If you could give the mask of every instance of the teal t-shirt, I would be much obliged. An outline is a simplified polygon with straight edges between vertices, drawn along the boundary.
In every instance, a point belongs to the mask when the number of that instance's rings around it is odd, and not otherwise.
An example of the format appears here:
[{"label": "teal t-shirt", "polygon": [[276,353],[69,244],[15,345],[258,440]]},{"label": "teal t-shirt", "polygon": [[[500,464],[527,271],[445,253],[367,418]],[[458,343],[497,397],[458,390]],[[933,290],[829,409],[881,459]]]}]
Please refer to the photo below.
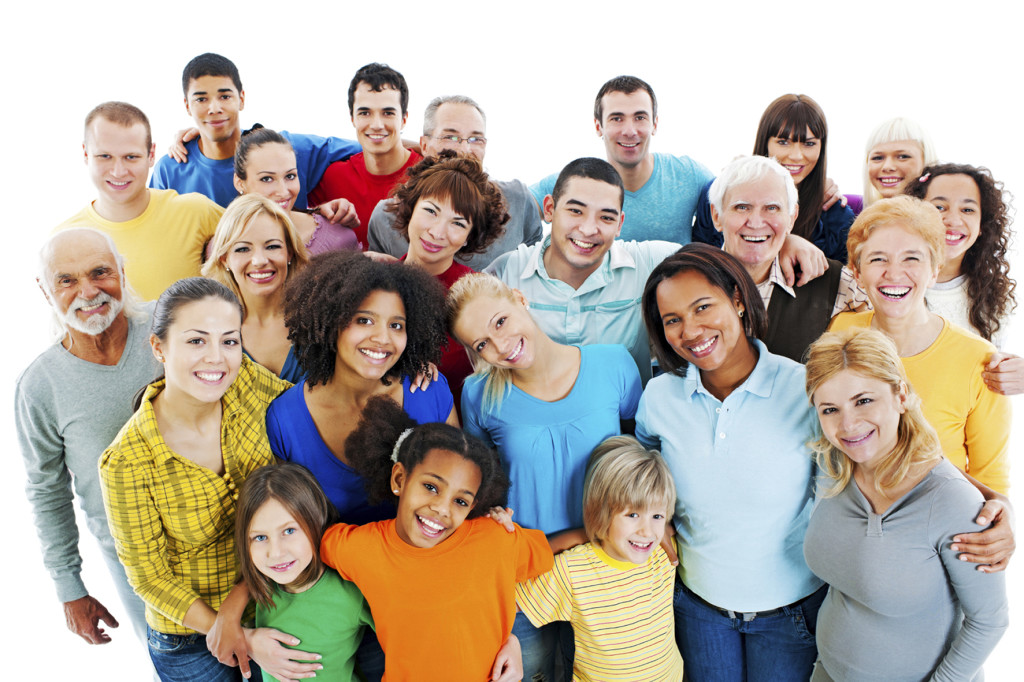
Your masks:
[{"label": "teal t-shirt", "polygon": [[256,627],[270,627],[299,638],[300,642],[296,649],[321,654],[323,669],[317,673],[317,678],[341,682],[359,679],[354,675],[355,653],[361,641],[364,625],[374,626],[368,604],[355,584],[344,580],[333,570],[328,568],[315,585],[304,592],[296,594],[288,593],[279,587],[273,594],[274,607],[267,608],[257,605],[256,614]]}]

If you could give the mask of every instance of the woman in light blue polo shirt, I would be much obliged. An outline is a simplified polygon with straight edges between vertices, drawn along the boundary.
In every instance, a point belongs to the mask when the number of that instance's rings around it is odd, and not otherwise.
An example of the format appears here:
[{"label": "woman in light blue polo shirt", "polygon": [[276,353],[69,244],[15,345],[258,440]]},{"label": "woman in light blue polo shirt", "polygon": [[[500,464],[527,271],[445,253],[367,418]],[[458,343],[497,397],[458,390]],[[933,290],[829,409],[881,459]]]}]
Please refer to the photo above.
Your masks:
[{"label": "woman in light blue polo shirt", "polygon": [[814,464],[806,443],[814,432],[816,419],[803,391],[805,372],[801,364],[769,352],[759,338],[767,329],[766,311],[754,283],[738,260],[721,250],[702,244],[689,244],[654,269],[646,285],[642,304],[645,323],[664,374],[650,381],[637,411],[637,436],[646,446],[660,449],[674,475],[678,497],[674,520],[680,552],[679,582],[675,599],[676,636],[690,679],[703,681],[808,680],[816,657],[814,634],[817,612],[827,590],[803,561],[802,542],[812,508]]}]

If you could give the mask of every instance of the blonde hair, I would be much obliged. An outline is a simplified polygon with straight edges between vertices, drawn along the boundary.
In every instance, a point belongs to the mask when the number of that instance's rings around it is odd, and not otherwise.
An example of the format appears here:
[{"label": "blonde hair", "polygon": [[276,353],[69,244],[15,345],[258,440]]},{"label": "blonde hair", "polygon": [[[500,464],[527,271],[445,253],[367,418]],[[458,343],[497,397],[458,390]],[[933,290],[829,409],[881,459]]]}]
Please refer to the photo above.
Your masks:
[{"label": "blonde hair", "polygon": [[899,227],[925,241],[931,260],[931,264],[934,269],[940,268],[945,260],[945,229],[940,212],[931,204],[906,195],[880,200],[860,213],[850,228],[847,241],[847,251],[851,267],[859,273],[861,252],[865,243],[876,229],[893,226]]},{"label": "blonde hair", "polygon": [[[471,301],[479,297],[488,296],[520,304],[511,288],[496,277],[485,273],[471,273],[460,278],[449,290],[446,300],[446,322],[450,337],[458,339],[455,333],[455,326],[466,305]],[[513,369],[492,366],[471,347],[459,340],[470,356],[474,369],[474,373],[486,378],[483,400],[483,408],[488,411],[500,407],[501,402],[511,389]]]},{"label": "blonde hair", "polygon": [[286,276],[286,281],[309,262],[309,254],[300,238],[288,213],[267,198],[256,194],[243,194],[233,200],[226,209],[219,222],[209,248],[209,257],[201,271],[204,276],[217,280],[229,288],[241,302],[243,310],[243,320],[247,312],[246,303],[233,274],[229,272],[223,260],[232,246],[242,235],[254,219],[262,215],[267,215],[278,223],[281,227],[290,262]]},{"label": "blonde hair", "polygon": [[[908,381],[894,342],[883,333],[872,329],[850,329],[837,332],[827,332],[810,346],[806,366],[806,391],[813,406],[814,394],[821,385],[846,369],[864,377],[886,383],[895,394],[905,387],[907,397],[897,430],[897,442],[892,452],[885,455],[876,467],[875,488],[883,496],[902,482],[914,464],[939,461],[943,454],[937,433],[924,417],[919,396],[913,390]],[[824,496],[833,496],[843,491],[852,479],[854,467],[852,461],[823,435],[810,444],[819,466],[833,481]]]},{"label": "blonde hair", "polygon": [[591,542],[600,545],[607,535],[614,517],[627,510],[641,511],[664,502],[667,521],[672,515],[676,500],[676,490],[671,472],[658,450],[647,450],[634,437],[621,435],[608,438],[598,445],[591,454],[584,483],[583,514],[585,530]]},{"label": "blonde hair", "polygon": [[[867,208],[882,198],[879,192],[872,183],[869,174],[867,159],[873,149],[880,144],[903,141],[909,141],[918,145],[922,153],[922,168],[938,163],[938,158],[934,145],[922,126],[911,119],[900,117],[896,117],[887,120],[878,125],[872,132],[867,141],[865,149],[863,206]],[[908,183],[917,178],[907,178]]]}]

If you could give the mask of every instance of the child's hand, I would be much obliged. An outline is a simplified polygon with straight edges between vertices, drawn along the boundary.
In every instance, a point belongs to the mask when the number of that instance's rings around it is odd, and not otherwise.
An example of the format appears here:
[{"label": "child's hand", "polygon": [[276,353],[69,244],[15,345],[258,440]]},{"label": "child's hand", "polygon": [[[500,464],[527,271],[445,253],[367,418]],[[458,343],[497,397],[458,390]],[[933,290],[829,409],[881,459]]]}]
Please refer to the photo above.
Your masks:
[{"label": "child's hand", "polygon": [[499,651],[495,659],[490,678],[490,682],[516,682],[522,679],[523,671],[521,646],[517,637],[510,634],[508,639]]},{"label": "child's hand", "polygon": [[322,657],[318,654],[288,648],[283,645],[296,646],[301,642],[297,638],[270,628],[258,628],[246,631],[246,637],[252,659],[256,661],[263,671],[284,682],[295,682],[300,679],[316,677],[316,671],[324,669],[321,663],[300,663],[299,660],[316,661]]},{"label": "child's hand", "polygon": [[510,533],[515,531],[515,527],[512,521],[512,517],[515,511],[510,508],[505,508],[498,506],[496,506],[491,508],[488,516],[493,520],[504,527]]},{"label": "child's hand", "polygon": [[425,392],[432,382],[437,380],[439,372],[437,366],[433,363],[428,363],[428,367],[427,372],[420,372],[411,380],[409,389],[410,393],[414,393],[418,389]]}]

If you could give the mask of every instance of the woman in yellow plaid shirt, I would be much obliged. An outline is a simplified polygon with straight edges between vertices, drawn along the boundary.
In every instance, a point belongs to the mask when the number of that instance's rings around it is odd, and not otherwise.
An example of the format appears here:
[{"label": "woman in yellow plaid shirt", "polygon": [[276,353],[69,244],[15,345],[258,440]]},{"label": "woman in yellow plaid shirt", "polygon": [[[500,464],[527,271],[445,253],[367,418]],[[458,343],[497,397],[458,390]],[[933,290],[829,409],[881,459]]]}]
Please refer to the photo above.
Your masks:
[{"label": "woman in yellow plaid shirt", "polygon": [[238,567],[233,536],[238,488],[252,471],[274,461],[266,436],[265,413],[270,402],[290,385],[242,355],[241,310],[236,297],[222,284],[200,277],[177,281],[162,294],[154,310],[151,343],[156,358],[165,366],[165,377],[147,387],[137,411],[99,460],[106,510],[119,557],[133,587],[146,604],[151,659],[162,680],[200,680],[216,682],[241,679],[240,669],[223,665],[206,649],[205,636],[214,623],[218,608],[234,582]]}]

